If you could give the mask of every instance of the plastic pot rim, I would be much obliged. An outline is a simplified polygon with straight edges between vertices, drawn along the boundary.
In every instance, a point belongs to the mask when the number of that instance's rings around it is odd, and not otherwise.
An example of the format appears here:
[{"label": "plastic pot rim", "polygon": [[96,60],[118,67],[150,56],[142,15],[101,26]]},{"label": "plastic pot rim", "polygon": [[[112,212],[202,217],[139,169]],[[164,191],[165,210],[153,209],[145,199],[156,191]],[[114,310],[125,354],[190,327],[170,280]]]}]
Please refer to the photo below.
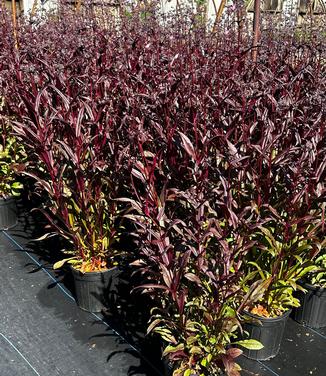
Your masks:
[{"label": "plastic pot rim", "polygon": [[87,275],[98,275],[112,271],[114,271],[118,269],[118,266],[112,267],[113,268],[104,269],[100,271],[91,271],[83,272],[80,270],[75,268],[71,265],[69,265],[71,271],[75,274],[82,275],[82,276]]},{"label": "plastic pot rim", "polygon": [[14,201],[20,196],[15,196],[11,195],[9,196],[5,196],[5,197],[0,195],[0,203],[1,201],[6,202],[10,201]]},{"label": "plastic pot rim", "polygon": [[308,282],[304,281],[299,281],[300,286],[301,286],[308,289],[312,291],[318,291],[322,292],[326,291],[326,285],[325,287],[318,285],[314,285]]},{"label": "plastic pot rim", "polygon": [[[283,319],[288,317],[291,313],[292,309],[288,309],[288,310],[281,315],[282,316],[272,317],[265,317],[254,314],[247,311],[243,311],[243,315],[244,313],[245,315],[253,318],[262,322],[273,322],[282,321]],[[250,324],[254,324],[256,323],[251,323],[250,321]]]}]

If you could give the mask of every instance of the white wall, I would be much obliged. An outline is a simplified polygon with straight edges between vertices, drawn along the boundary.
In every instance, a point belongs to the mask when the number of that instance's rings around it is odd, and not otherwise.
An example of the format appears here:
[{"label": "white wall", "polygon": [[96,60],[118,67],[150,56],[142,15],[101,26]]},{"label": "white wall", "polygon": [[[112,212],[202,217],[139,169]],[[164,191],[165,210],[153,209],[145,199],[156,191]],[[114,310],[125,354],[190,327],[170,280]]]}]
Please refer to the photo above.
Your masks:
[{"label": "white wall", "polygon": [[[47,10],[55,8],[56,0],[43,0],[43,5],[41,0],[37,0],[37,10]],[[173,11],[177,8],[177,0],[161,0],[161,5],[164,12],[168,12]],[[208,17],[214,19],[215,19],[215,7],[217,10],[222,0],[208,0],[209,5],[208,6]],[[24,12],[28,14],[33,8],[34,0],[23,0],[23,4]],[[187,4],[187,5],[195,7],[195,0],[179,0],[179,3]],[[215,6],[214,8],[213,1],[215,1]]]},{"label": "white wall", "polygon": [[[37,0],[36,6],[38,11],[45,11],[52,10],[56,8],[56,0],[46,0],[40,1],[42,0]],[[24,13],[27,14],[32,10],[34,2],[34,0],[23,0],[23,5]]]},{"label": "white wall", "polygon": [[[216,7],[217,11],[222,0],[212,0],[208,0],[208,15],[209,19],[215,20],[215,8]],[[177,0],[161,0],[161,6],[164,12],[169,12],[175,10],[177,7]],[[186,4],[195,8],[196,4],[194,0],[179,0],[179,3]],[[213,1],[215,1],[215,6],[214,8],[214,5]]]}]

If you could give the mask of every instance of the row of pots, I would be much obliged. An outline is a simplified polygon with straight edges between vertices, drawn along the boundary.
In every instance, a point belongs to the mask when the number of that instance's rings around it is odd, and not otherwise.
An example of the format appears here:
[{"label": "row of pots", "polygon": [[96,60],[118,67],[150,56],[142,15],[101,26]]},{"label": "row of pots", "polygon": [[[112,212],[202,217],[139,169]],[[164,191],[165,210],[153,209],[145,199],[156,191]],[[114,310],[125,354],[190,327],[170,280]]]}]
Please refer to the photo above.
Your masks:
[{"label": "row of pots", "polygon": [[[101,312],[105,305],[105,296],[112,290],[117,279],[118,268],[114,268],[109,270],[98,272],[83,273],[71,267],[71,271],[73,275],[75,284],[76,299],[77,303],[80,308],[89,312]],[[265,346],[260,350],[252,350],[244,349],[244,355],[250,359],[261,360],[267,360],[276,356],[279,351],[287,320],[290,315],[291,311],[287,311],[283,316],[272,318],[266,318],[254,315],[250,313],[246,314],[253,320],[244,325],[244,330],[248,332],[250,338],[255,339],[262,343]],[[300,323],[312,328],[320,328],[326,326],[326,289],[303,283],[303,287],[307,290],[307,294],[297,293],[301,306],[293,311],[293,318]],[[13,197],[8,199],[0,199],[0,230],[6,230],[14,227],[17,223],[17,212],[16,201]]]}]

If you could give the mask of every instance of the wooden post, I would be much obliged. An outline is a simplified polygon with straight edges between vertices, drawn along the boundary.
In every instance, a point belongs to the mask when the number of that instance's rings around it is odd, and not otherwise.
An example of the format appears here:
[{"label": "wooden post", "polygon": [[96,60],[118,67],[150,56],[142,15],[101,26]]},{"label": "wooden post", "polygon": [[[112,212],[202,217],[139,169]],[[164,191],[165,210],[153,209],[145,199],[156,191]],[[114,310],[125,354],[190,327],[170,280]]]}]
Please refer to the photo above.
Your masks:
[{"label": "wooden post", "polygon": [[221,0],[218,10],[217,8],[214,0],[213,1],[215,12],[215,17],[213,29],[213,32],[215,32],[217,31],[217,27],[220,20],[226,4],[226,0]]},{"label": "wooden post", "polygon": [[223,12],[226,4],[226,0],[221,0],[221,2],[219,6],[218,11],[216,15],[217,22],[221,17]]},{"label": "wooden post", "polygon": [[258,46],[258,42],[260,38],[260,0],[255,0],[254,5],[254,10],[253,29],[253,37],[252,54],[252,58],[253,62],[257,63],[257,56],[258,52],[257,48]]},{"label": "wooden post", "polygon": [[81,3],[82,1],[81,0],[77,0],[77,2],[75,8],[77,12],[79,12],[81,8]]},{"label": "wooden post", "polygon": [[34,17],[36,13],[37,9],[37,1],[39,0],[34,0],[32,7],[31,14],[30,13],[31,17]]},{"label": "wooden post", "polygon": [[17,20],[16,5],[16,1],[14,0],[12,0],[12,12],[13,30],[13,34],[14,38],[15,48],[18,49],[18,44],[17,27]]}]

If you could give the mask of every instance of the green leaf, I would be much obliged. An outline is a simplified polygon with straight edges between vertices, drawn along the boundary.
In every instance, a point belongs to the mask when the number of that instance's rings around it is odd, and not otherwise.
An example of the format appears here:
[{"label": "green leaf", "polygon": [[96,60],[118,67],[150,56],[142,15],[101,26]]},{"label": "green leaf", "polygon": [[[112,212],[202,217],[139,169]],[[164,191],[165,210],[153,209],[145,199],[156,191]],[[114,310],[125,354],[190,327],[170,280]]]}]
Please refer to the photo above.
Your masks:
[{"label": "green leaf", "polygon": [[198,346],[193,346],[192,348],[191,346],[189,353],[192,354],[202,354],[202,349]]},{"label": "green leaf", "polygon": [[55,233],[47,233],[42,236],[38,238],[33,239],[33,241],[41,241],[47,239],[51,237],[57,236],[59,234]]},{"label": "green leaf", "polygon": [[234,343],[241,346],[247,349],[252,350],[259,350],[263,348],[264,346],[259,341],[252,339],[248,339],[250,340],[242,340]]},{"label": "green leaf", "polygon": [[12,184],[12,188],[15,189],[22,189],[23,188],[23,184],[19,182],[15,182]]},{"label": "green leaf", "polygon": [[182,344],[180,344],[176,346],[169,345],[165,348],[163,353],[162,355],[163,357],[170,353],[174,353],[175,352],[184,350],[184,345]]},{"label": "green leaf", "polygon": [[193,344],[194,343],[198,341],[197,337],[195,336],[189,336],[186,341],[188,346]]},{"label": "green leaf", "polygon": [[216,337],[210,337],[209,340],[210,343],[214,345],[216,342]]},{"label": "green leaf", "polygon": [[207,359],[205,358],[204,357],[201,361],[201,363],[200,363],[203,367],[207,367],[208,363]]},{"label": "green leaf", "polygon": [[53,270],[61,268],[66,262],[70,260],[75,259],[75,257],[71,257],[71,258],[64,259],[57,262],[53,265],[53,269],[55,269]]}]

